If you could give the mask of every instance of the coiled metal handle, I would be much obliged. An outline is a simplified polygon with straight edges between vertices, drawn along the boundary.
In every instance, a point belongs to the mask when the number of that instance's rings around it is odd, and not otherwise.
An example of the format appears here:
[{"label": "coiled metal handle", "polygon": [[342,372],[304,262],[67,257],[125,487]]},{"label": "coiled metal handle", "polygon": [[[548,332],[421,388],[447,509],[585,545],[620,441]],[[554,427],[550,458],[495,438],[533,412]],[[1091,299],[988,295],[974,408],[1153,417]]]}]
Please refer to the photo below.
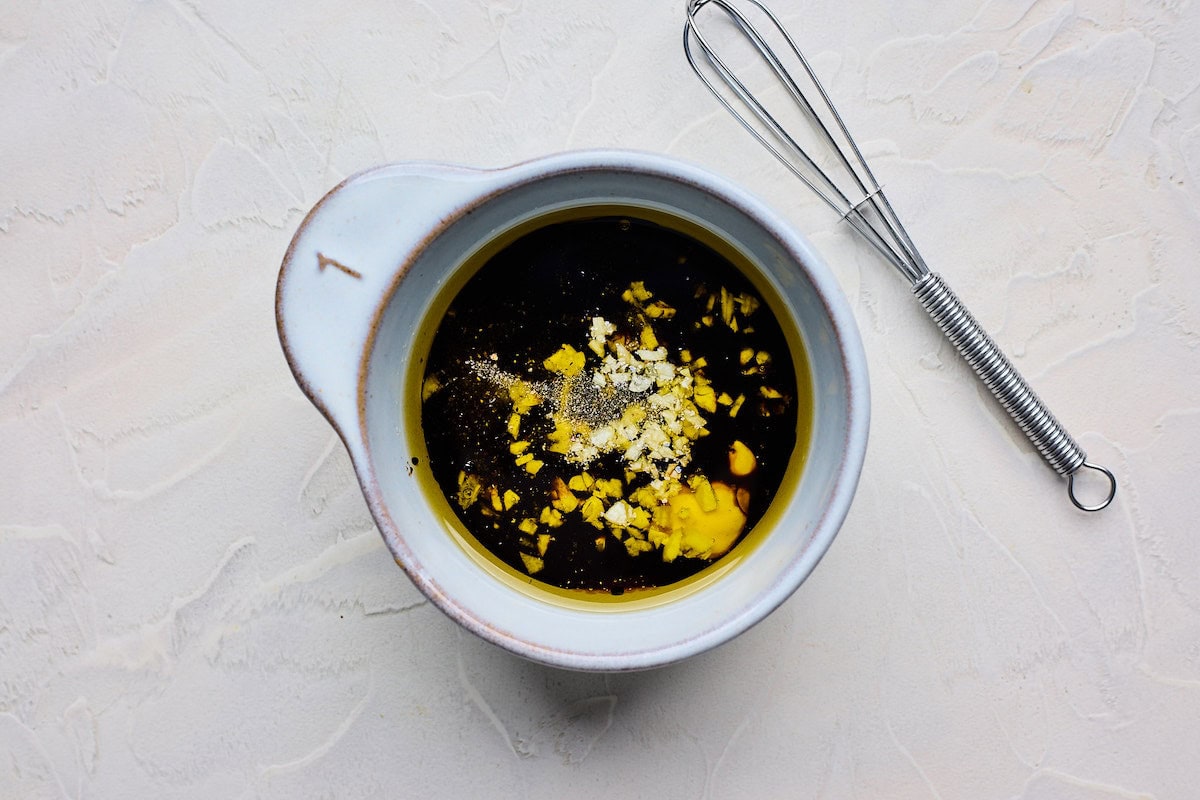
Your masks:
[{"label": "coiled metal handle", "polygon": [[[1068,495],[1074,505],[1084,511],[1098,511],[1108,506],[1116,493],[1116,478],[1108,469],[1088,462],[1084,451],[1068,433],[941,277],[935,273],[926,273],[913,284],[913,292],[939,327],[1054,471],[1068,479]],[[1086,505],[1075,495],[1075,476],[1082,467],[1104,474],[1109,483],[1108,495],[1101,503]]]}]

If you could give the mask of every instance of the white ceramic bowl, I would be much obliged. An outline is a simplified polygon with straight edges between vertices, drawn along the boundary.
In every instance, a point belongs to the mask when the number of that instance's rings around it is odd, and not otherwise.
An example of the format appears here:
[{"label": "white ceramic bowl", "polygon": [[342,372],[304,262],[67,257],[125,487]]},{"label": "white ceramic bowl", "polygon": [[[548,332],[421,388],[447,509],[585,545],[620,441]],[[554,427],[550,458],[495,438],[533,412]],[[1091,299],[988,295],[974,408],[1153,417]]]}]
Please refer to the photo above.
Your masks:
[{"label": "white ceramic bowl", "polygon": [[[303,221],[284,259],[277,288],[277,320],[282,346],[299,385],[337,430],[349,451],[371,513],[396,561],[431,600],[465,628],[521,656],[565,668],[597,670],[641,669],[673,662],[729,640],[763,618],[794,592],[826,552],[848,511],[864,457],[870,415],[866,363],[856,325],[839,287],[809,245],[769,210],[738,187],[701,169],[662,156],[620,151],[590,151],[558,155],[493,171],[426,163],[395,164],[358,174],[332,190]],[[777,297],[776,316],[804,340],[813,378],[814,411],[812,441],[759,527],[757,544],[732,553],[683,590],[624,602],[572,601],[509,579],[462,545],[463,530],[423,470],[424,440],[413,405],[421,400],[409,377],[425,354],[437,320],[426,313],[451,276],[481,245],[535,217],[571,207],[612,204],[663,211],[698,223],[744,255],[761,273],[753,278]]]}]

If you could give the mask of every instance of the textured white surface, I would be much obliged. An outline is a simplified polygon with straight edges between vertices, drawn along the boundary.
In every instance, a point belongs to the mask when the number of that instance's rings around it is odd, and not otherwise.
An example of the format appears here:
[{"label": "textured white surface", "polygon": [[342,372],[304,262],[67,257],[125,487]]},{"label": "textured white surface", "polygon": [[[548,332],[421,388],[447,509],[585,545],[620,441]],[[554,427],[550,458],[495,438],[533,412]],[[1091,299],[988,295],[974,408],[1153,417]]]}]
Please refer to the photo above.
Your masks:
[{"label": "textured white surface", "polygon": [[[1200,8],[1186,0],[780,2],[921,247],[1095,459],[1117,470],[1123,490],[1109,511],[1085,516],[984,395],[897,279],[736,130],[688,73],[679,46],[683,2],[521,0],[320,4],[110,0],[0,6],[0,710],[0,797],[675,797],[1192,798],[1200,779],[1200,548],[1193,472],[1200,447],[1200,224]],[[563,673],[522,662],[463,633],[424,601],[392,563],[367,514],[340,443],[293,383],[274,336],[273,289],[280,256],[305,210],[344,175],[384,161],[415,158],[495,165],[584,145],[632,147],[686,157],[747,185],[808,232],[839,278],[857,312],[872,368],[874,421],[864,481],[843,532],[814,576],[769,620],[720,650],[657,672],[612,676]]]}]

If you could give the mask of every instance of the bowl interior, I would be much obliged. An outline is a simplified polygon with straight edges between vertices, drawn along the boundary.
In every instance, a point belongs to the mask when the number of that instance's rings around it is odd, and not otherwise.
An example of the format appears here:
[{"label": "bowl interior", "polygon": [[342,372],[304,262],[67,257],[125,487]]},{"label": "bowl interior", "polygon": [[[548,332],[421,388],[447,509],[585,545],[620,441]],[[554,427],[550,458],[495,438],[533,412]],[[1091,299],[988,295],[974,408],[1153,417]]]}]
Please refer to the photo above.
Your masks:
[{"label": "bowl interior", "polygon": [[[471,630],[522,655],[565,666],[605,669],[644,667],[674,660],[732,637],[760,619],[794,591],[824,553],[842,521],[856,481],[865,440],[865,417],[861,349],[839,292],[807,246],[749,200],[726,187],[700,184],[693,178],[613,167],[554,172],[523,181],[466,209],[407,266],[381,313],[364,366],[361,408],[370,461],[365,482],[381,531],[401,566],[442,609]],[[799,443],[785,483],[767,515],[755,526],[753,546],[740,546],[684,588],[667,590],[626,602],[607,604],[574,600],[538,590],[480,557],[467,543],[468,535],[422,466],[427,463],[419,413],[419,373],[442,311],[433,305],[464,277],[455,273],[475,250],[533,219],[573,207],[616,205],[656,211],[696,223],[742,254],[759,272],[751,277],[771,304],[780,323],[802,346],[811,372],[813,410],[811,435],[806,453]]]}]

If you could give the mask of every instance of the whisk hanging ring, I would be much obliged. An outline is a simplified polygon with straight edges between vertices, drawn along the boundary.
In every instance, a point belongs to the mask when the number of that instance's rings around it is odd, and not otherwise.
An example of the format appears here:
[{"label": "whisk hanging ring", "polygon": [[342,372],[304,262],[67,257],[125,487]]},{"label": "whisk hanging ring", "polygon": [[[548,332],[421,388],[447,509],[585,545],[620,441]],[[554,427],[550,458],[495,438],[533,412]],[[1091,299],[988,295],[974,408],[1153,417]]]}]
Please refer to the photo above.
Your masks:
[{"label": "whisk hanging ring", "polygon": [[[762,145],[856,231],[912,284],[912,290],[928,313],[1052,469],[1067,480],[1068,498],[1082,511],[1098,511],[1108,506],[1115,496],[1118,481],[1110,470],[1087,461],[1086,455],[940,276],[929,270],[811,66],[779,19],[760,0],[741,0],[767,23],[767,36],[729,0],[689,0],[682,42],[689,65],[722,106]],[[830,175],[717,53],[697,25],[696,12],[708,5],[721,10],[810,124],[819,141],[828,148],[841,182]],[[1107,495],[1100,503],[1086,504],[1076,494],[1076,475],[1083,467],[1101,473],[1109,483]],[[812,100],[766,37],[773,36],[796,63],[812,91]],[[692,47],[697,44],[710,71],[726,87],[724,93],[701,65]]]}]

